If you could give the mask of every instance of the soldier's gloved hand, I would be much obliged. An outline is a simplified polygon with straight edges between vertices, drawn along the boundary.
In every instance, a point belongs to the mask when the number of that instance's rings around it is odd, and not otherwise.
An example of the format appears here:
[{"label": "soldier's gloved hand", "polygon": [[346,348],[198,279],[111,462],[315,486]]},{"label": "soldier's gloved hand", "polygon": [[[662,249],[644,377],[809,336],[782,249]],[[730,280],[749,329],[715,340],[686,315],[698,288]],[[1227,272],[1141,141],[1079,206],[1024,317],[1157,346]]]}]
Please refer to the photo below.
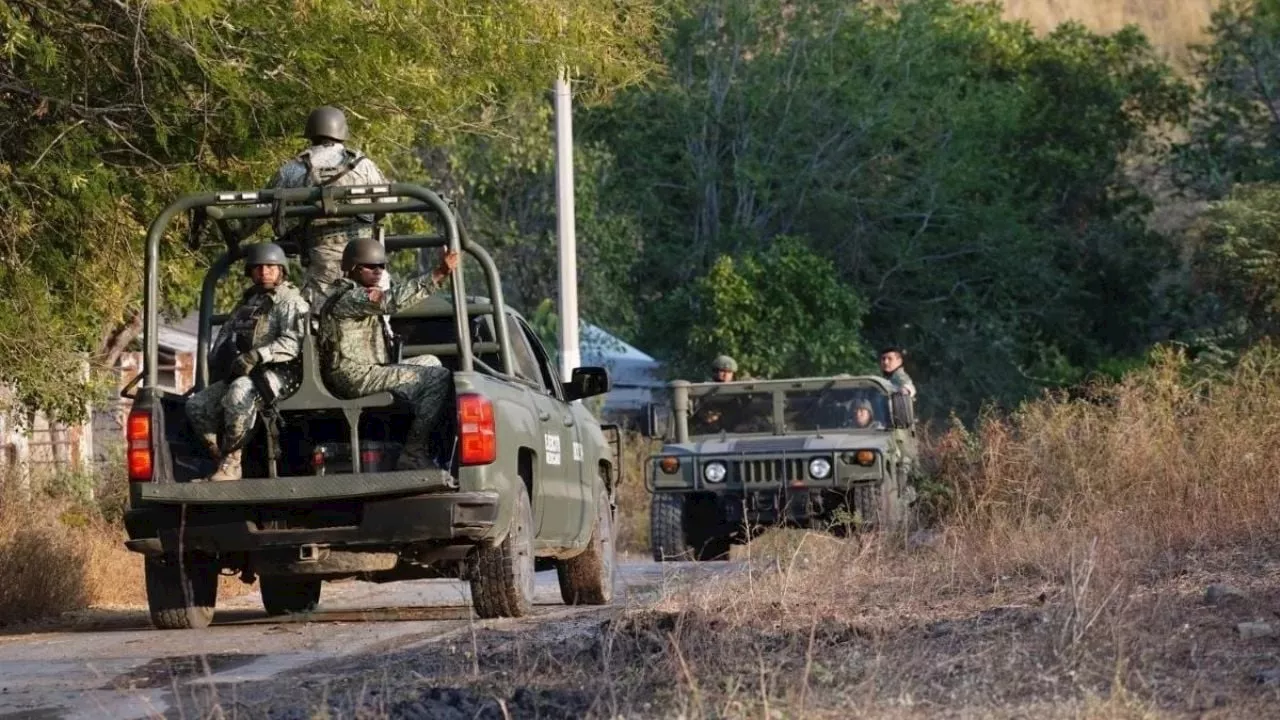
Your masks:
[{"label": "soldier's gloved hand", "polygon": [[433,278],[441,283],[446,278],[457,268],[460,261],[460,257],[458,252],[450,250],[446,250],[443,254],[439,263],[433,271]]},{"label": "soldier's gloved hand", "polygon": [[252,370],[261,360],[259,353],[255,350],[251,350],[236,357],[232,364],[232,371],[233,375],[238,376],[248,375]]}]

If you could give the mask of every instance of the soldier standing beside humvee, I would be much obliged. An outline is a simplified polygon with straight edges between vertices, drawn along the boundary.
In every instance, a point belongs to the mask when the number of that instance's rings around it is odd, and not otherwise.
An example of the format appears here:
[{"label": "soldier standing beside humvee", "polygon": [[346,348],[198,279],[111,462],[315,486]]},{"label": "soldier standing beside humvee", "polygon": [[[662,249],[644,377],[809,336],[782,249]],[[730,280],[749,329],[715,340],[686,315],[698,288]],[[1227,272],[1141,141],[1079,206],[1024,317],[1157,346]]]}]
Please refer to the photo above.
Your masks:
[{"label": "soldier standing beside humvee", "polygon": [[906,350],[899,346],[889,346],[880,351],[879,358],[879,363],[883,376],[900,391],[914,398],[917,394],[916,386],[903,367]]}]

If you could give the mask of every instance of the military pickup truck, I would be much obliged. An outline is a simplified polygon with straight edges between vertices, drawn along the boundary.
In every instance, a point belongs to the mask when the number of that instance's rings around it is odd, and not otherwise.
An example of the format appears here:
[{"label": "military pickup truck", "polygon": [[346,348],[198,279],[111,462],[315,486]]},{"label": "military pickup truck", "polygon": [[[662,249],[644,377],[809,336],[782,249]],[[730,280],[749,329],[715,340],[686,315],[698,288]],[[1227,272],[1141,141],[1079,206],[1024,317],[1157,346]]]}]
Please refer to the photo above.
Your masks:
[{"label": "military pickup truck", "polygon": [[[614,490],[620,474],[620,437],[615,426],[603,426],[576,401],[608,392],[611,382],[604,368],[578,367],[564,384],[525,319],[505,305],[498,272],[486,249],[466,238],[448,204],[432,191],[412,184],[189,194],[169,205],[154,221],[147,234],[143,372],[122,392],[134,401],[126,423],[129,507],[126,514],[127,548],[144,556],[146,590],[153,624],[159,628],[200,628],[212,622],[220,573],[259,582],[263,605],[271,615],[315,609],[324,581],[351,578],[380,582],[443,577],[469,580],[473,607],[480,617],[518,617],[532,612],[535,570],[556,569],[565,603],[608,604],[614,590]],[[313,316],[302,342],[302,377],[297,391],[260,414],[244,456],[244,480],[203,482],[215,468],[184,417],[187,396],[159,385],[160,246],[174,218],[191,210],[193,225],[269,217],[346,217],[372,211],[379,221],[392,214],[420,215],[441,231],[438,235],[388,235],[377,225],[389,251],[449,247],[476,264],[488,287],[488,298],[467,296],[461,264],[452,276],[452,296],[438,295],[391,318],[401,358],[431,353],[454,373],[453,409],[443,446],[453,448],[440,469],[393,471],[412,414],[386,393],[341,400],[325,386],[318,362]],[[194,392],[208,383],[212,329],[226,319],[213,313],[217,286],[244,251],[231,240],[203,279]]]},{"label": "military pickup truck", "polygon": [[677,380],[669,384],[671,401],[649,405],[648,434],[665,440],[661,452],[646,459],[646,487],[651,493],[651,544],[654,560],[688,559],[709,560],[726,558],[732,544],[744,542],[768,525],[783,524],[822,529],[849,527],[891,529],[903,526],[916,493],[908,481],[918,456],[912,401],[879,376],[692,383]]}]

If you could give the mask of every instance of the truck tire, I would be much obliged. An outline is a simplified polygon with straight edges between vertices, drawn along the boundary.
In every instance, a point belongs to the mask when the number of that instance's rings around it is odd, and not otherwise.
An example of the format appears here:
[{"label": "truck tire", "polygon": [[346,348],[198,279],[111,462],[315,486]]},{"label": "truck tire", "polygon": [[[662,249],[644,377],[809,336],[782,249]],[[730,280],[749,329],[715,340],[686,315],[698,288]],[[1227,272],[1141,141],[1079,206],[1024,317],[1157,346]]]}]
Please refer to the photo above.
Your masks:
[{"label": "truck tire", "polygon": [[201,629],[209,626],[214,616],[218,583],[218,566],[213,559],[194,553],[190,553],[180,557],[144,558],[145,585],[152,624],[159,629]]},{"label": "truck tire", "polygon": [[861,516],[864,527],[882,532],[889,532],[898,529],[902,521],[900,503],[894,501],[890,494],[885,492],[881,481],[854,485],[854,508]]},{"label": "truck tire", "polygon": [[656,563],[672,560],[689,560],[693,558],[693,550],[688,542],[684,524],[686,495],[679,493],[654,493],[651,503],[651,524],[650,541],[652,556]]},{"label": "truck tire", "polygon": [[474,609],[481,618],[522,617],[531,613],[533,608],[535,573],[533,517],[528,493],[523,483],[517,483],[512,518],[506,537],[497,546],[482,546],[476,550],[470,584]]},{"label": "truck tire", "polygon": [[267,614],[272,616],[296,613],[310,612],[318,606],[323,582],[321,579],[274,576],[259,576],[261,598]]},{"label": "truck tire", "polygon": [[584,552],[570,559],[557,562],[556,568],[562,600],[568,605],[607,605],[613,600],[616,562],[615,557],[615,540],[612,503],[609,494],[603,481],[597,481],[595,490],[597,499],[595,518],[589,545]]}]

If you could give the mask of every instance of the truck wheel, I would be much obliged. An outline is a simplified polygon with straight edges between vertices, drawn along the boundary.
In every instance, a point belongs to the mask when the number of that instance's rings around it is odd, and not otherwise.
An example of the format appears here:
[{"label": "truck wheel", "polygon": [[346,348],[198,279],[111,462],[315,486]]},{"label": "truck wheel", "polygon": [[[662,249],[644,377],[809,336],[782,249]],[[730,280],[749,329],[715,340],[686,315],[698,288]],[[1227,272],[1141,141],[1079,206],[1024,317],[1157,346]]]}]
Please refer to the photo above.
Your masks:
[{"label": "truck wheel", "polygon": [[594,526],[588,547],[584,552],[570,559],[557,562],[556,568],[562,599],[566,605],[604,605],[612,602],[614,591],[615,569],[615,539],[610,496],[602,480],[596,483],[597,500]]},{"label": "truck wheel", "polygon": [[180,557],[144,558],[145,583],[152,624],[159,629],[199,629],[207,627],[211,622],[215,611],[218,581],[218,566],[213,559],[192,552]]},{"label": "truck wheel", "polygon": [[652,556],[656,562],[693,559],[692,550],[687,540],[684,524],[685,504],[685,495],[677,493],[654,493],[651,503],[651,524],[650,541]]},{"label": "truck wheel", "polygon": [[310,612],[317,607],[321,593],[322,579],[275,576],[260,576],[259,581],[262,601],[267,614],[272,616],[296,613]]},{"label": "truck wheel", "polygon": [[864,528],[874,527],[878,525],[881,515],[881,495],[879,482],[855,485],[853,494],[854,498],[854,510],[860,517]]},{"label": "truck wheel", "polygon": [[888,532],[896,530],[901,525],[901,504],[883,490],[882,483],[874,482],[854,486],[854,510],[861,515],[863,526],[877,531]]},{"label": "truck wheel", "polygon": [[516,488],[512,517],[506,538],[496,546],[482,546],[476,551],[470,585],[475,610],[481,618],[522,617],[531,614],[534,600],[535,562],[533,544],[533,515],[527,491],[522,482]]}]

